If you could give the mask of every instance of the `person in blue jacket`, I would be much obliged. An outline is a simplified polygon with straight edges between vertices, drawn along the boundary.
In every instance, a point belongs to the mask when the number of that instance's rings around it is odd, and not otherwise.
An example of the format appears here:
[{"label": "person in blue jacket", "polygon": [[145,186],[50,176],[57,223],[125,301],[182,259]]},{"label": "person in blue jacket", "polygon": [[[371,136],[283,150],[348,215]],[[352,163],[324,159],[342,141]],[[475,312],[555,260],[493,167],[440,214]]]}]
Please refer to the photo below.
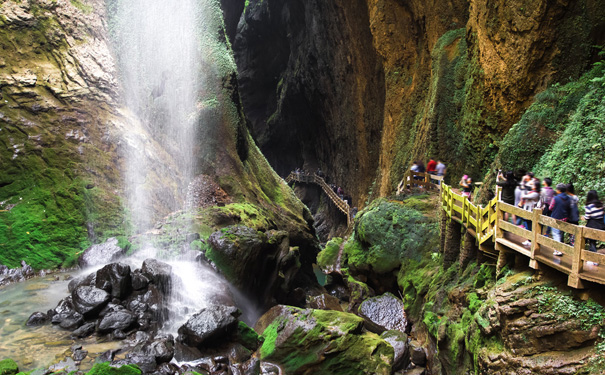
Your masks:
[{"label": "person in blue jacket", "polygon": [[[558,220],[564,221],[568,221],[570,213],[571,207],[571,201],[570,197],[566,194],[567,188],[565,184],[558,184],[556,187],[556,191],[557,195],[553,199],[550,205],[551,217]],[[553,239],[557,241],[562,242],[562,232],[558,229],[553,227],[552,230]],[[559,251],[556,250],[552,253],[557,256],[562,256],[563,254]]]}]

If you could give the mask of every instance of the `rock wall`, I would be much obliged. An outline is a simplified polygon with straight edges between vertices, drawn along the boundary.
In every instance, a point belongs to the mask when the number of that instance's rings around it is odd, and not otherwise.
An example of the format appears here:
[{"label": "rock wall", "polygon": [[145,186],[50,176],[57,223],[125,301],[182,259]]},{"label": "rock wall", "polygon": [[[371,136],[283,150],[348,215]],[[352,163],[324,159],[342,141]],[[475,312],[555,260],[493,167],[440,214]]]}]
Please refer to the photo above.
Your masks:
[{"label": "rock wall", "polygon": [[[0,231],[0,264],[14,266],[24,259],[35,268],[71,265],[83,249],[110,236],[132,234],[124,203],[125,159],[132,153],[140,152],[143,144],[150,172],[151,205],[155,221],[183,207],[185,198],[178,168],[163,146],[123,104],[118,71],[112,48],[107,4],[102,0],[28,0],[3,2],[0,6],[0,87],[2,99],[0,103]],[[273,171],[252,140],[246,128],[240,101],[233,57],[225,36],[226,31],[217,1],[211,0],[204,3],[215,22],[204,26],[215,29],[207,34],[213,48],[208,57],[211,62],[207,91],[217,98],[210,105],[201,105],[202,131],[198,153],[199,171],[221,187],[232,203],[247,202],[257,207],[270,224],[265,229],[283,229],[295,238],[292,245],[308,246],[312,253],[315,241],[307,210]]]},{"label": "rock wall", "polygon": [[593,46],[605,43],[605,13],[596,1],[489,2],[485,0],[437,2],[385,0],[310,2],[292,0],[283,2],[250,0],[244,8],[223,4],[226,17],[233,24],[240,13],[237,31],[232,37],[241,86],[242,100],[253,135],[271,163],[281,175],[303,165],[313,171],[318,165],[338,184],[351,191],[356,205],[363,205],[368,196],[384,196],[392,193],[411,160],[433,155],[444,160],[453,179],[467,172],[477,179],[483,178],[498,150],[500,141],[533,100],[534,95],[553,83],[577,79],[593,62],[598,51]]}]

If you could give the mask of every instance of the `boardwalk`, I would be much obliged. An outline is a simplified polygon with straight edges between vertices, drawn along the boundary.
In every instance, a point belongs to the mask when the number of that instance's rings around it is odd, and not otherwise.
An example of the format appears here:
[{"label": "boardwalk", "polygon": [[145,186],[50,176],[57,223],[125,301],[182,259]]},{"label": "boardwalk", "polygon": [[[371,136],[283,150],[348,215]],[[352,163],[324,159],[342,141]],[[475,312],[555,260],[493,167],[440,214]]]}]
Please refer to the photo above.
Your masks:
[{"label": "boardwalk", "polygon": [[320,186],[324,192],[334,204],[341,212],[347,216],[347,224],[350,229],[353,224],[354,219],[351,210],[351,208],[347,202],[339,197],[325,181],[323,178],[315,174],[312,175],[310,174],[291,172],[289,176],[284,180],[289,184],[290,182],[311,183],[315,184]]},{"label": "boardwalk", "polygon": [[[605,242],[605,232],[556,220],[543,215],[541,209],[535,209],[531,212],[507,204],[496,199],[489,202],[485,207],[472,204],[468,199],[455,192],[451,187],[443,184],[441,194],[441,204],[444,215],[442,245],[446,258],[452,258],[460,249],[461,235],[465,234],[465,252],[476,250],[491,254],[498,254],[498,269],[504,266],[508,254],[519,254],[528,258],[529,266],[536,270],[542,265],[546,265],[568,275],[568,285],[574,288],[583,288],[586,280],[605,285],[605,255],[586,251],[585,246],[587,238]],[[547,227],[556,228],[570,235],[575,235],[575,246],[556,241],[544,235]],[[504,220],[504,213],[532,221],[532,231],[514,225]],[[562,252],[563,256],[552,255],[554,250]],[[587,261],[597,262],[601,266],[589,265]],[[525,240],[531,241],[531,245],[527,246],[522,245]],[[468,256],[464,253],[459,255],[464,259]]]}]

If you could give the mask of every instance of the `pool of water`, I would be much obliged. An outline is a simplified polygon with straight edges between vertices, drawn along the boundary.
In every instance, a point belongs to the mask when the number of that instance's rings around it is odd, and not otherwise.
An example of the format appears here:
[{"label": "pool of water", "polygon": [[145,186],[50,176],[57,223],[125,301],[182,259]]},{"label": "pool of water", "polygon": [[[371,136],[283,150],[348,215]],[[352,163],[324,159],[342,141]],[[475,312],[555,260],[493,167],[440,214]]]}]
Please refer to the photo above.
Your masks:
[{"label": "pool of water", "polygon": [[[38,311],[44,312],[57,306],[58,301],[68,295],[68,277],[75,274],[62,273],[43,277],[37,277],[21,283],[11,284],[0,289],[0,359],[11,358],[18,363],[21,371],[26,371],[51,365],[64,359],[71,354],[71,345],[76,342],[68,337],[70,332],[49,324],[37,327],[24,326],[31,313]],[[95,336],[84,340],[78,340],[78,344],[83,345],[85,350],[89,351],[88,360],[83,361],[83,369],[92,366],[92,360],[98,355],[108,350],[118,348],[120,343],[99,341]]]}]

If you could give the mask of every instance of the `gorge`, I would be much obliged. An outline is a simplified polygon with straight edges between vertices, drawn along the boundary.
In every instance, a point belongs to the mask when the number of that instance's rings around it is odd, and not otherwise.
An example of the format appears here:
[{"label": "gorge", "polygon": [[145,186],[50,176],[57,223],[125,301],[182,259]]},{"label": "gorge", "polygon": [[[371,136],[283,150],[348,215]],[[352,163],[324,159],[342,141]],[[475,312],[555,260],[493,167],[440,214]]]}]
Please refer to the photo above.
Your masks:
[{"label": "gorge", "polygon": [[[597,281],[571,287],[557,269],[545,265],[536,270],[512,251],[505,257],[494,242],[488,250],[474,248],[472,237],[462,236],[445,213],[441,189],[410,187],[398,196],[397,187],[414,160],[442,159],[448,167],[443,186],[458,187],[458,178],[466,173],[479,183],[472,202],[487,205],[499,170],[523,170],[575,185],[582,211],[588,190],[605,193],[605,61],[605,4],[599,0],[522,1],[312,0],[6,0],[0,3],[0,265],[0,374],[463,374],[600,374],[605,370],[603,287]],[[342,200],[350,196],[351,224],[320,185],[283,179],[299,167],[303,174],[321,170]]]}]

